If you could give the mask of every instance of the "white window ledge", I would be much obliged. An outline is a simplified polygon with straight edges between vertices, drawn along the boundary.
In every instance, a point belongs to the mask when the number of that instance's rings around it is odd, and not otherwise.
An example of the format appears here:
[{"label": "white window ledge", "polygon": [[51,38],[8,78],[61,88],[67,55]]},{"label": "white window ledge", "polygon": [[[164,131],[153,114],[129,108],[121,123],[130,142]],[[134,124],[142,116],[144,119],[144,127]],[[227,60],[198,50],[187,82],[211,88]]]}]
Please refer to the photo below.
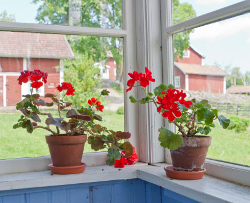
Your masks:
[{"label": "white window ledge", "polygon": [[105,165],[101,166],[87,167],[84,173],[71,175],[52,175],[49,170],[37,172],[33,172],[10,174],[0,175],[0,191],[5,191],[19,189],[54,186],[73,184],[97,182],[119,180],[135,179],[136,178],[152,183],[167,189],[200,202],[238,202],[242,203],[246,202],[250,202],[250,187],[236,184],[206,175],[200,180],[178,180],[167,178],[165,172],[163,169],[164,164],[156,166],[150,166],[144,163],[136,163],[135,165],[127,166],[122,169],[117,169],[111,166],[107,166]]}]

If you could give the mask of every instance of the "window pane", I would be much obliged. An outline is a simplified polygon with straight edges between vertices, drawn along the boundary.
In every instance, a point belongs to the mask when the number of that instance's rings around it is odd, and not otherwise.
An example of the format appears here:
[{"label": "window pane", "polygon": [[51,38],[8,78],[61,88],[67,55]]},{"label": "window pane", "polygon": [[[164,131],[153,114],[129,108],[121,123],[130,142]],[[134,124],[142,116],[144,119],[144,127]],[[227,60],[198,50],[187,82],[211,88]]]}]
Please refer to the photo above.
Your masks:
[{"label": "window pane", "polygon": [[12,21],[24,23],[38,23],[43,24],[66,25],[83,26],[90,27],[113,28],[117,29],[121,29],[122,25],[122,4],[121,0],[54,0],[22,0],[18,1],[14,0],[1,0],[0,17],[0,21]]},{"label": "window pane", "polygon": [[176,24],[192,18],[200,16],[219,9],[238,3],[243,1],[241,0],[211,0],[205,1],[207,0],[172,0],[173,8],[173,24]]},{"label": "window pane", "polygon": [[[199,100],[206,99],[212,104],[212,108],[218,108],[219,115],[223,115],[231,119],[231,123],[228,129],[223,129],[217,122],[210,135],[212,136],[212,144],[209,149],[208,153],[208,157],[220,160],[242,164],[250,166],[250,96],[250,74],[249,59],[250,51],[249,47],[250,39],[250,27],[249,23],[250,17],[250,13],[240,16],[194,29],[192,33],[181,33],[174,35],[176,56],[175,59],[175,77],[180,77],[180,88],[185,90],[190,98],[195,98]],[[190,53],[190,58],[185,57],[180,58],[181,49],[186,46],[187,36],[190,36],[189,45],[187,49]]]},{"label": "window pane", "polygon": [[[60,95],[56,87],[63,81],[71,82],[75,89],[75,96],[65,96],[65,101],[72,102],[72,106],[62,110],[62,116],[67,121],[66,114],[69,109],[78,109],[82,106],[89,107],[88,100],[93,97],[97,98],[101,89],[108,89],[110,95],[100,99],[101,103],[105,107],[103,112],[96,111],[96,114],[102,116],[103,121],[96,122],[110,130],[119,131],[124,131],[124,110],[123,112],[124,101],[122,85],[123,51],[123,41],[119,38],[112,38],[77,36],[68,36],[53,34],[25,33],[16,32],[8,32],[0,31],[0,107],[1,111],[0,118],[0,159],[28,157],[33,157],[49,155],[48,147],[45,141],[45,135],[50,134],[50,132],[40,128],[35,129],[31,135],[24,128],[13,129],[13,126],[23,114],[15,109],[16,104],[21,101],[23,95],[30,94],[31,86],[30,82],[19,85],[17,80],[23,70],[30,70],[28,71],[40,70],[48,73],[47,83],[42,86],[37,92],[33,88],[33,93],[39,93],[42,99],[46,102],[50,103],[52,98],[44,98],[43,96],[48,93],[56,94],[58,99]],[[38,106],[41,112],[46,113],[52,113],[54,118],[59,118],[57,107],[55,105],[52,107]],[[49,116],[38,114],[42,121],[39,125],[46,126],[45,121]],[[94,152],[87,143],[84,152]],[[51,125],[51,129],[56,131],[55,127]]]}]

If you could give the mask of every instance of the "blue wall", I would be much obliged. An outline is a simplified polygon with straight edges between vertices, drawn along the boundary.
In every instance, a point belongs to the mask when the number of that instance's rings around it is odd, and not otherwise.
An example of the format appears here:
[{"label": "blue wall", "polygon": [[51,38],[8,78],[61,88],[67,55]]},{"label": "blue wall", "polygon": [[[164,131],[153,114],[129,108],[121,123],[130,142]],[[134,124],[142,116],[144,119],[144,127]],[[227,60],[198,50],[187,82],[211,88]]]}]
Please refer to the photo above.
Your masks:
[{"label": "blue wall", "polygon": [[131,179],[133,180],[103,182],[84,184],[80,184],[48,187],[6,191],[0,191],[0,203],[81,203],[148,203],[166,203],[164,202],[172,203],[172,202],[176,203],[183,202],[187,203],[191,203],[197,202],[193,200],[161,187],[138,179]]}]

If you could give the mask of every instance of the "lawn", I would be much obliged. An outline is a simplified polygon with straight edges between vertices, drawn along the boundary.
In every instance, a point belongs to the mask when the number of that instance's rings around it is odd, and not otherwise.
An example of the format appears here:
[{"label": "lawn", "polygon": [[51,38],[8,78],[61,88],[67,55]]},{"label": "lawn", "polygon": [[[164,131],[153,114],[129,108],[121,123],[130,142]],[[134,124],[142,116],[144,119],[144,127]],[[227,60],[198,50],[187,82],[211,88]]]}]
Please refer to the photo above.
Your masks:
[{"label": "lawn", "polygon": [[[48,132],[42,129],[38,129],[31,134],[28,134],[25,129],[20,129],[16,130],[12,129],[13,124],[16,122],[20,115],[16,113],[2,113],[0,116],[0,123],[2,127],[0,130],[0,159],[18,158],[25,157],[31,157],[44,156],[49,155],[48,148],[44,137]],[[225,161],[237,163],[250,166],[250,129],[244,132],[236,133],[235,130],[224,130],[221,126],[217,125],[212,131],[210,135],[212,136],[212,144],[209,149],[208,153],[208,157],[211,158]],[[105,125],[108,129],[119,130],[124,130],[124,116],[111,111],[107,111],[102,114]],[[93,152],[88,144],[86,144],[84,152]]]},{"label": "lawn", "polygon": [[[13,129],[12,126],[16,123],[20,116],[20,114],[15,112],[10,113],[0,113],[0,123],[1,127],[0,132],[0,159],[6,159],[28,157],[32,157],[45,156],[49,155],[49,152],[47,144],[45,140],[45,136],[48,132],[42,129],[37,129],[31,134],[27,133],[25,129]],[[124,115],[119,115],[114,112],[106,112],[108,111],[102,113],[103,119],[103,125],[109,129],[118,130],[124,130]],[[85,146],[84,152],[93,152],[87,142]]]}]

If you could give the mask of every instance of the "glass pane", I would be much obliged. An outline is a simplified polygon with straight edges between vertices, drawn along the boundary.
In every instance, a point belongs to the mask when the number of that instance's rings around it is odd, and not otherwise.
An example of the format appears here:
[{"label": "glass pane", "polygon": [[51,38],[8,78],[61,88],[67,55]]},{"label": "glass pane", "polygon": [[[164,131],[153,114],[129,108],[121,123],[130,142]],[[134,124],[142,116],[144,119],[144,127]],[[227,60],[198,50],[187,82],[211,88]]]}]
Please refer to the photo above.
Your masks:
[{"label": "glass pane", "polygon": [[[88,100],[92,98],[98,98],[102,89],[106,89],[111,92],[109,96],[105,96],[100,98],[101,105],[104,105],[103,113],[95,109],[95,113],[103,117],[103,121],[95,121],[110,130],[119,131],[124,131],[124,100],[122,82],[123,54],[123,41],[119,38],[112,38],[77,36],[68,36],[53,34],[25,33],[17,32],[8,32],[0,31],[0,107],[1,111],[0,118],[0,159],[45,156],[50,154],[44,136],[52,133],[42,128],[36,128],[31,134],[22,128],[13,129],[13,125],[19,122],[17,121],[23,113],[16,110],[16,104],[26,97],[23,95],[30,94],[31,86],[34,81],[29,82],[23,81],[22,85],[18,84],[20,80],[17,80],[23,70],[33,71],[38,70],[48,73],[47,83],[46,83],[36,91],[33,87],[33,94],[39,93],[41,99],[48,103],[52,103],[52,99],[43,97],[46,93],[51,93],[64,100],[73,103],[73,105],[61,110],[61,116],[67,121],[66,114],[69,109],[78,109],[82,107],[89,107]],[[55,104],[51,107],[39,106],[45,103],[37,98],[37,107],[41,112],[46,114],[51,113],[54,118],[59,118],[58,108]],[[63,82],[71,82],[75,89],[74,96],[64,94],[59,92],[57,87]],[[49,115],[38,114],[42,121],[37,125],[46,127],[45,121]],[[93,152],[89,144],[86,144],[84,152]],[[56,132],[55,126],[50,125],[51,129]],[[60,133],[66,133],[62,129]],[[28,114],[24,111],[24,115]],[[33,121],[37,121],[36,117]]]},{"label": "glass pane", "polygon": [[[175,61],[175,77],[180,77],[180,88],[186,91],[190,99],[195,98],[199,100],[206,99],[209,101],[213,108],[218,108],[219,115],[223,115],[231,119],[231,123],[228,129],[223,129],[216,121],[215,126],[210,134],[212,137],[212,144],[209,149],[207,157],[216,159],[250,166],[250,96],[250,73],[249,60],[250,51],[249,47],[250,39],[250,27],[249,23],[250,17],[250,13],[240,16],[194,29],[190,35],[187,33],[180,33],[174,36],[175,42],[174,41],[176,54]],[[180,56],[181,51],[185,46],[189,47],[182,54],[182,59]],[[189,44],[184,42],[188,41],[186,37],[190,37]],[[191,54],[184,54],[188,51]]]},{"label": "glass pane", "polygon": [[90,27],[113,28],[117,29],[121,29],[122,25],[122,4],[121,0],[54,0],[22,0],[18,1],[14,0],[0,0],[1,7],[0,8],[0,21],[12,21],[24,23],[38,23],[43,24],[66,25],[83,26]]},{"label": "glass pane", "polygon": [[173,8],[173,24],[176,24],[198,16],[200,16],[219,9],[238,3],[243,1],[241,0],[211,0],[205,1],[207,0],[172,0]]}]

